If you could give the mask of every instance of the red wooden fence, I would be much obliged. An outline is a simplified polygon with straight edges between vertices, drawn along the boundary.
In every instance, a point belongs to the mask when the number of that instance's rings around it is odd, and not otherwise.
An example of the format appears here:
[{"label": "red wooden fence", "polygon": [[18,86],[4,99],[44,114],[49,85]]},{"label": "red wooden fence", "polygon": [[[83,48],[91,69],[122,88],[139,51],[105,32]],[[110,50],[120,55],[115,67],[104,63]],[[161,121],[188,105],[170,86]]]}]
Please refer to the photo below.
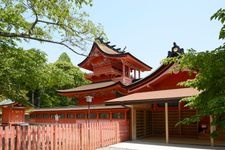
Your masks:
[{"label": "red wooden fence", "polygon": [[94,123],[90,123],[89,126],[85,123],[81,124],[56,124],[42,125],[18,126],[15,127],[13,126],[0,127],[0,149],[7,150],[87,150],[91,150],[113,144],[117,143],[120,141],[126,139],[121,139],[121,134],[119,122],[96,122]]}]

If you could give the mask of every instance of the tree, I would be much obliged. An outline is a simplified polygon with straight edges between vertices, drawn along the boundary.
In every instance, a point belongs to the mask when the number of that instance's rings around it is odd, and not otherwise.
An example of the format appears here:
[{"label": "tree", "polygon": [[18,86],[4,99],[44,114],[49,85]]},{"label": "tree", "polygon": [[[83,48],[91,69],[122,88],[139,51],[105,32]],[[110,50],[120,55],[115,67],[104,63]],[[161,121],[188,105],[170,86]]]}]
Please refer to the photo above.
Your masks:
[{"label": "tree", "polygon": [[[184,119],[181,123],[187,124],[193,122],[199,121],[202,117],[207,116],[212,116],[213,120],[211,124],[217,126],[217,130],[212,135],[214,138],[220,134],[225,134],[225,66],[225,43],[214,50],[202,52],[197,52],[193,49],[189,49],[188,52],[183,55],[179,55],[179,57],[175,58],[170,58],[165,60],[165,63],[169,63],[174,62],[179,65],[175,69],[181,70],[189,68],[190,73],[196,73],[196,77],[194,79],[185,81],[179,84],[188,87],[192,87],[197,89],[202,92],[199,95],[183,99],[187,104],[185,105],[193,108],[197,110],[197,114],[189,118]],[[216,19],[220,21],[223,25],[220,31],[219,39],[224,40],[225,38],[225,9],[219,9],[210,19]]]},{"label": "tree", "polygon": [[43,80],[41,79],[41,75],[42,69],[45,65],[46,61],[46,54],[38,50],[32,49],[25,51],[21,48],[17,48],[5,45],[1,45],[0,48],[0,81],[0,94],[2,98],[9,98],[20,102],[26,104],[28,99],[26,95],[27,91],[27,89],[35,89],[40,86]]},{"label": "tree", "polygon": [[60,89],[71,88],[82,85],[88,83],[85,79],[83,74],[78,67],[76,67],[71,63],[70,59],[67,54],[63,53],[60,57],[55,63],[51,64],[47,64],[47,59],[45,53],[35,49],[25,50],[2,44],[1,43],[0,50],[0,98],[2,99],[9,98],[16,101],[26,105],[29,101],[35,106],[49,107],[56,106],[64,106],[68,105],[75,104],[75,100],[68,101],[68,99],[64,97],[58,95],[56,90]]},{"label": "tree", "polygon": [[57,61],[58,62],[66,62],[72,64],[71,61],[71,60],[67,54],[68,53],[63,52],[59,57]]},{"label": "tree", "polygon": [[[2,53],[0,55],[1,58],[0,63],[1,66],[0,71],[0,79],[2,84],[0,86],[0,97],[3,98],[5,97],[15,99],[18,101],[30,99],[34,103],[33,101],[40,102],[40,98],[46,96],[54,102],[54,100],[51,96],[55,97],[56,92],[51,92],[57,88],[70,87],[83,84],[84,79],[82,74],[79,69],[68,63],[65,63],[67,58],[62,55],[63,63],[53,64],[47,64],[45,55],[43,52],[35,50],[24,51],[22,48],[18,48],[17,44],[21,41],[29,42],[31,40],[56,44],[64,46],[75,53],[80,55],[84,55],[83,53],[86,45],[95,38],[100,36],[104,36],[101,25],[95,25],[92,21],[88,19],[88,14],[82,10],[83,5],[92,6],[92,0],[63,0],[59,1],[53,0],[18,0],[20,1],[12,0],[0,0],[0,49]],[[47,101],[46,97],[47,106],[62,105],[59,103],[51,103],[51,100]],[[63,70],[62,66],[69,69],[67,71]],[[55,93],[53,94],[48,94],[47,89],[51,89],[49,93]],[[75,81],[76,77],[78,80]]]},{"label": "tree", "polygon": [[83,5],[92,6],[92,0],[63,0],[59,1],[53,0],[19,0],[21,1],[13,0],[0,0],[0,43],[8,44],[9,45],[22,40],[28,41],[30,40],[34,40],[42,42],[46,42],[65,46],[76,54],[83,55],[83,50],[85,50],[85,47],[90,40],[92,41],[94,37],[98,37],[104,34],[101,25],[96,26],[92,21],[88,19],[88,14],[82,11],[81,9]]},{"label": "tree", "polygon": [[75,99],[68,99],[59,95],[58,96],[57,90],[60,89],[65,89],[72,88],[83,85],[88,83],[88,82],[84,77],[84,73],[80,71],[80,69],[72,64],[69,57],[66,53],[62,53],[59,58],[55,63],[49,64],[48,65],[47,69],[45,74],[48,74],[49,84],[48,82],[48,87],[46,87],[42,93],[40,98],[41,100],[41,107],[47,107],[60,106],[75,105]]}]

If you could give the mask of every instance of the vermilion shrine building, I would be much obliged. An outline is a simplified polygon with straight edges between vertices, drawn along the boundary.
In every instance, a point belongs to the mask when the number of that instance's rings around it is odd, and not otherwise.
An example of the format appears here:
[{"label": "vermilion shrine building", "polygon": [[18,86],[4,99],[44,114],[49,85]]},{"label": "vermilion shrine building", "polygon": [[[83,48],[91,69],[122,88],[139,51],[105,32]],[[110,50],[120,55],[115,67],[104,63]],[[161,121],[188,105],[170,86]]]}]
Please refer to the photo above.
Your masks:
[{"label": "vermilion shrine building", "polygon": [[2,112],[1,116],[0,125],[13,125],[25,123],[25,110],[29,108],[30,107],[25,107],[24,105],[20,104],[9,99],[6,99],[0,102],[0,104],[1,114]]},{"label": "vermilion shrine building", "polygon": [[[162,65],[148,76],[142,79],[140,77],[141,72],[150,71],[152,68],[131,54],[114,48],[116,46],[110,46],[108,42],[104,42],[100,39],[94,43],[88,56],[78,66],[92,72],[85,77],[93,83],[70,89],[58,90],[59,94],[63,96],[77,98],[79,102],[79,106],[60,108],[49,108],[35,109],[30,114],[30,123],[66,123],[87,122],[88,110],[86,99],[87,95],[93,97],[93,101],[91,104],[91,112],[90,117],[91,121],[115,121],[120,122],[120,132],[122,136],[122,140],[133,139],[139,139],[147,137],[165,137],[167,143],[169,141],[169,137],[184,137],[197,139],[202,137],[203,138],[210,139],[209,135],[210,131],[210,121],[209,117],[203,118],[200,122],[189,125],[184,125],[174,126],[177,122],[195,113],[195,110],[185,107],[184,108],[184,103],[178,101],[182,98],[195,95],[199,93],[196,89],[180,87],[176,84],[179,82],[194,78],[194,74],[190,75],[187,71],[171,73],[175,64]],[[175,43],[168,55],[168,57],[175,57],[184,51],[178,46]],[[213,144],[214,140],[210,142]]]}]

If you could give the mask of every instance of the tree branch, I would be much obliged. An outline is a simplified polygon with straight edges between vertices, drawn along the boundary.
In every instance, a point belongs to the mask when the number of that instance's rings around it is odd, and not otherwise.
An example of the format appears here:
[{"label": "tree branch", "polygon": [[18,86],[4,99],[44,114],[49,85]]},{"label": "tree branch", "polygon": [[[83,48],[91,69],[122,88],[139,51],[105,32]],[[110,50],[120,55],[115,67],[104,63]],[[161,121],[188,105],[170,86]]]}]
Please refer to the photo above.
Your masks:
[{"label": "tree branch", "polygon": [[38,20],[38,22],[47,24],[56,25],[64,25],[62,24],[57,23],[59,22],[54,23],[56,22],[51,22],[42,20]]},{"label": "tree branch", "polygon": [[[52,40],[45,39],[34,37],[30,36],[32,35],[26,34],[22,34],[24,33],[20,34],[13,33],[1,32],[0,30],[0,36],[4,37],[17,38],[29,39],[38,41],[43,42],[51,43],[61,45],[66,47],[73,52],[79,55],[84,56],[86,57],[87,55],[80,53],[76,51],[72,48],[66,44],[65,43]],[[78,45],[75,46],[79,47]]]},{"label": "tree branch", "polygon": [[28,5],[31,9],[33,12],[35,16],[35,20],[32,24],[31,28],[29,30],[29,34],[32,34],[32,32],[38,22],[38,15],[36,11],[33,6],[32,2],[31,1],[27,1]]},{"label": "tree branch", "polygon": [[58,22],[53,22],[42,20],[38,20],[38,23],[43,23],[49,25],[61,26],[62,28],[66,28],[70,30],[75,33],[77,34],[75,35],[81,38],[83,38],[79,35],[81,34],[84,34],[88,32],[84,31],[86,32],[80,32],[64,24],[60,23],[59,24],[59,20]]}]

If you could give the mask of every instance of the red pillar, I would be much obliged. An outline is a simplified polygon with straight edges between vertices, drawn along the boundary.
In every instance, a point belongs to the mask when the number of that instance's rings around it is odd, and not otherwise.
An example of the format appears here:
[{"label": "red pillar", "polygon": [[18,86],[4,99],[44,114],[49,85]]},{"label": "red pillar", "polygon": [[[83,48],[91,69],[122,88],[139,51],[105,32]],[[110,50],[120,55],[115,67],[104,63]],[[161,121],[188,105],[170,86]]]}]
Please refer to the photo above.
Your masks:
[{"label": "red pillar", "polygon": [[124,78],[125,74],[125,65],[123,63],[123,73],[122,75]]},{"label": "red pillar", "polygon": [[140,80],[140,70],[138,70],[138,76]]}]

